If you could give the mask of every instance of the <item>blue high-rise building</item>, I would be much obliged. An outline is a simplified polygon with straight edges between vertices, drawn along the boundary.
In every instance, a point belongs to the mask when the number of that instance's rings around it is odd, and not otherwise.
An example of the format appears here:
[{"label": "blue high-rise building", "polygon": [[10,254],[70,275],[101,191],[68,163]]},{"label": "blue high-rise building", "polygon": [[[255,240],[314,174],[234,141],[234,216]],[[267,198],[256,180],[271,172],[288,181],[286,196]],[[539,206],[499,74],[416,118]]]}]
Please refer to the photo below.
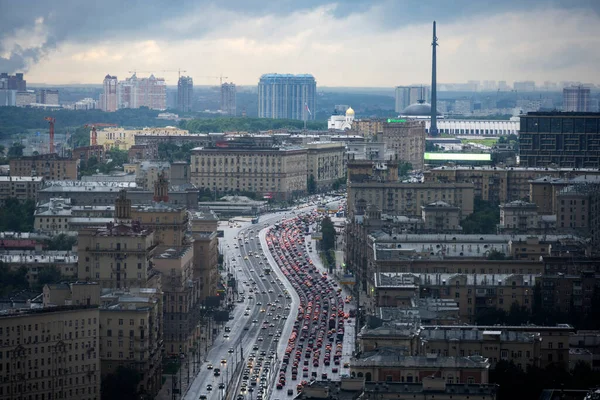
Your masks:
[{"label": "blue high-rise building", "polygon": [[259,118],[315,120],[316,102],[316,82],[314,77],[309,74],[301,74],[297,75],[289,74],[265,74],[260,77],[258,88],[258,114]]}]

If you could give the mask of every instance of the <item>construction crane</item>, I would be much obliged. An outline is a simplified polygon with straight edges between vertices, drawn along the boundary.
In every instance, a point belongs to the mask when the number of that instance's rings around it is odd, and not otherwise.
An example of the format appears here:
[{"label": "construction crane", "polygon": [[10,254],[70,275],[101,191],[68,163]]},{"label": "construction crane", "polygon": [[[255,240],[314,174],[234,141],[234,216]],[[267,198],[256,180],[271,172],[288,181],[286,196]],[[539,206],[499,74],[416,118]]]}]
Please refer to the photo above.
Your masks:
[{"label": "construction crane", "polygon": [[177,72],[178,74],[178,80],[181,76],[181,72],[186,73],[187,71],[185,70],[180,69],[176,70],[167,70],[149,71],[136,71],[138,70],[129,71],[127,72],[135,74],[138,72],[144,73],[148,73],[152,74],[156,72]]},{"label": "construction crane", "polygon": [[97,123],[92,123],[84,125],[85,128],[91,127],[92,128],[90,144],[92,146],[96,146],[97,144],[97,132],[96,128],[99,127],[118,127],[118,125],[117,124]]},{"label": "construction crane", "polygon": [[56,119],[53,117],[45,117],[44,119],[49,122],[49,153],[52,154],[54,153],[54,136],[55,132],[54,127],[55,129],[55,123]]},{"label": "construction crane", "polygon": [[221,75],[219,76],[201,76],[201,78],[208,78],[219,79],[220,83],[221,87],[223,83],[223,79],[229,79],[229,77]]}]

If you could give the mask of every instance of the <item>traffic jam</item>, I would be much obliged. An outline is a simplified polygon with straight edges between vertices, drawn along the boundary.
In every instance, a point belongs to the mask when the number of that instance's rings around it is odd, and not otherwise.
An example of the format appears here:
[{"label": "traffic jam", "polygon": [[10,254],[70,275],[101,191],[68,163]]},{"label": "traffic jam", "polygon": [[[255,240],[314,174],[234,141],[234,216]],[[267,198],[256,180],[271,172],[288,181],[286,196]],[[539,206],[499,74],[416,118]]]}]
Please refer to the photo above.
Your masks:
[{"label": "traffic jam", "polygon": [[[299,311],[281,363],[276,388],[280,390],[286,386],[287,375],[295,384],[297,393],[301,392],[303,387],[313,380],[325,380],[329,378],[327,372],[337,374],[341,368],[347,368],[348,364],[340,365],[342,361],[345,322],[349,322],[349,314],[344,312],[344,302],[348,303],[351,299],[342,297],[342,290],[325,272],[321,273],[313,264],[305,248],[305,238],[310,226],[320,218],[318,212],[304,214],[278,224],[271,228],[267,236],[267,244],[282,272],[293,286],[300,299]],[[288,389],[288,395],[293,395],[293,389]],[[317,376],[320,368],[321,375]]]}]

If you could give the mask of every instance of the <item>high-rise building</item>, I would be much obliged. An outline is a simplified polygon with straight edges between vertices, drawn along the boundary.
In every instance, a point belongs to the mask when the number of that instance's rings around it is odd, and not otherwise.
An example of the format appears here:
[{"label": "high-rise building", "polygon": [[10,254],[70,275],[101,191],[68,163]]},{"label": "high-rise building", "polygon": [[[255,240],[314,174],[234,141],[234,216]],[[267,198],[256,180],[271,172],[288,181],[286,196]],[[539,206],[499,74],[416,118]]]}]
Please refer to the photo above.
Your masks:
[{"label": "high-rise building", "polygon": [[424,163],[423,156],[425,152],[426,133],[424,121],[416,121],[394,122],[388,122],[383,122],[381,135],[381,141],[385,143],[388,150],[394,154],[394,158],[399,161],[410,163],[413,169],[418,170],[423,168]]},{"label": "high-rise building", "polygon": [[421,99],[422,100],[427,103],[431,101],[431,92],[430,87],[426,86],[397,86],[395,92],[395,111],[400,113],[407,107],[412,104],[418,103]]},{"label": "high-rise building", "polygon": [[100,96],[100,109],[104,111],[111,112],[116,111],[118,107],[117,98],[117,86],[118,82],[116,76],[106,75],[103,82],[103,92]]},{"label": "high-rise building", "polygon": [[574,86],[570,87],[563,88],[563,111],[570,112],[585,112],[592,111],[590,108],[590,88],[579,86]]},{"label": "high-rise building", "polygon": [[531,112],[520,117],[519,147],[521,165],[527,167],[591,168],[600,168],[600,128],[597,123],[600,118],[600,113],[579,113],[575,114],[555,112]]},{"label": "high-rise building", "polygon": [[193,79],[188,76],[179,77],[178,83],[177,98],[177,109],[181,111],[187,112],[192,111],[193,101]]},{"label": "high-rise building", "polygon": [[8,75],[8,73],[0,73],[0,89],[22,91],[26,91],[26,82],[23,78],[23,73],[17,73],[14,75]]},{"label": "high-rise building", "polygon": [[227,115],[231,115],[236,116],[236,85],[233,83],[226,83],[221,84],[221,103],[220,107],[221,111]]},{"label": "high-rise building", "polygon": [[135,73],[132,76],[118,83],[117,90],[118,108],[133,108],[148,107],[149,109],[162,110],[166,109],[166,83],[164,78],[157,78],[153,75],[147,78],[138,78]]},{"label": "high-rise building", "polygon": [[58,105],[59,103],[59,94],[58,90],[47,89],[43,89],[38,92],[38,96],[39,98],[38,103],[43,104],[54,105]]},{"label": "high-rise building", "polygon": [[261,118],[308,120],[314,120],[316,108],[316,82],[314,77],[309,74],[301,74],[297,75],[289,74],[266,74],[261,76],[258,86],[258,117]]},{"label": "high-rise building", "polygon": [[516,81],[518,82],[514,82],[514,90],[518,92],[532,92],[536,90],[536,86],[534,81]]}]

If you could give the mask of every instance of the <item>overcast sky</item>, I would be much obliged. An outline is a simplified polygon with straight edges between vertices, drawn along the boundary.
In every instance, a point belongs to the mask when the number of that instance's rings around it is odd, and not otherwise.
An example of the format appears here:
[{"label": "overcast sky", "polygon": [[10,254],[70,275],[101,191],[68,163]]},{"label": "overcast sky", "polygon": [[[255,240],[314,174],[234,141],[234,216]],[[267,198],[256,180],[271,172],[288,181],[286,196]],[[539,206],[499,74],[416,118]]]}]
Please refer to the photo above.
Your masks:
[{"label": "overcast sky", "polygon": [[392,86],[430,81],[431,43],[431,23],[436,18],[438,26],[438,83],[465,82],[469,80],[533,80],[537,82],[566,80],[599,83],[600,57],[600,0],[325,0],[101,0],[0,0],[0,72],[26,72],[27,82],[58,84],[100,83],[107,73],[122,79],[135,69],[140,77],[152,72],[167,79],[167,84],[176,85],[178,69],[186,70],[197,85],[218,83],[212,76],[224,75],[239,85],[255,85],[262,73],[312,73],[320,86]]}]

